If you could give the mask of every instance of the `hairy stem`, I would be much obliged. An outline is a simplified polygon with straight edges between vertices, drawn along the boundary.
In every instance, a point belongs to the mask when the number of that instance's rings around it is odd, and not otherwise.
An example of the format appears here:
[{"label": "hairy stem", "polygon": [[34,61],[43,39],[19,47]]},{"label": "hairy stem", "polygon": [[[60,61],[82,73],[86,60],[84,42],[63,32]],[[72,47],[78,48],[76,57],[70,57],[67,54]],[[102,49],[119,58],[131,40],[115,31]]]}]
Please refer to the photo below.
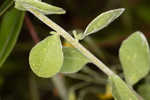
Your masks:
[{"label": "hairy stem", "polygon": [[113,74],[114,74],[110,69],[97,58],[90,52],[84,47],[75,39],[67,32],[62,28],[54,22],[44,15],[36,10],[32,9],[33,8],[28,8],[28,11],[32,13],[34,15],[40,20],[48,26],[52,28],[54,30],[60,35],[64,38],[69,42],[84,55],[94,64],[106,74],[109,76]]}]

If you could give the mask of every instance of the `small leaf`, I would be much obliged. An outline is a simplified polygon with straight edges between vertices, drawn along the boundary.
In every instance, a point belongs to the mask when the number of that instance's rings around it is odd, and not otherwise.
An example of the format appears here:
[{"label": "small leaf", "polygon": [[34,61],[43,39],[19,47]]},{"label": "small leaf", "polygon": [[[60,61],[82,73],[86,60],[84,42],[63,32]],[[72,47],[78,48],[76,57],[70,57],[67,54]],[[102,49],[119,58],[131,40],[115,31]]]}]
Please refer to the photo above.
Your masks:
[{"label": "small leaf", "polygon": [[103,13],[101,14],[92,21],[87,27],[84,33],[85,36],[89,35],[98,31],[106,27],[117,18],[122,14],[125,9],[124,8],[120,8],[120,9],[111,10]]},{"label": "small leaf", "polygon": [[77,50],[75,48],[69,47],[65,47],[63,48],[64,56],[64,62],[60,72],[65,73],[74,73],[78,71],[82,68],[83,68],[85,64],[89,62],[89,60]]},{"label": "small leaf", "polygon": [[5,61],[7,57],[8,57],[12,50],[16,42],[20,32],[22,25],[24,17],[24,12],[20,11],[16,10],[18,9],[13,8],[9,10],[4,14],[4,15],[1,20],[0,29],[0,66],[2,66],[2,65]]},{"label": "small leaf", "polygon": [[34,73],[40,77],[42,77],[46,78],[51,77],[60,71],[60,69],[63,63],[63,56],[62,47],[60,39],[60,38],[57,34],[55,35],[49,36],[45,39],[40,42],[35,46],[32,49],[29,56],[29,61],[31,68]]},{"label": "small leaf", "polygon": [[4,14],[9,7],[13,4],[13,0],[5,0],[3,4],[1,5],[0,6],[0,16]]},{"label": "small leaf", "polygon": [[136,95],[134,91],[127,86],[118,76],[114,75],[113,75],[109,77],[109,80],[112,86],[112,93],[115,99],[116,100],[140,100]]},{"label": "small leaf", "polygon": [[65,13],[65,9],[64,11],[63,9],[49,4],[36,0],[16,0],[16,6],[15,6],[17,9],[24,10],[31,8],[32,8],[39,11],[44,14],[64,14]]},{"label": "small leaf", "polygon": [[145,84],[141,84],[138,88],[138,91],[140,95],[145,99],[143,100],[150,100],[150,94],[149,96],[150,90],[150,84],[146,83]]},{"label": "small leaf", "polygon": [[142,33],[140,32],[136,32],[132,34],[128,39],[124,40],[120,48],[119,54],[121,63],[122,65],[126,80],[130,85],[134,85],[136,83],[141,79],[147,75],[150,69],[150,53],[148,43],[146,39]]}]

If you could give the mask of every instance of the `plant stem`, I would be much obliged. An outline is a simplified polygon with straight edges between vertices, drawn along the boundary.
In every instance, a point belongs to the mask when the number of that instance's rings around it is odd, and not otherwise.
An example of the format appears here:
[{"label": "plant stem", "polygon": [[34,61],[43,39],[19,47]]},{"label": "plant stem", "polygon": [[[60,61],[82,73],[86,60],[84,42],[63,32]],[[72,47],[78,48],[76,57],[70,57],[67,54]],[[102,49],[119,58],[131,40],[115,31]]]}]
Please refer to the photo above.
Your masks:
[{"label": "plant stem", "polygon": [[84,40],[84,42],[88,44],[91,50],[93,50],[93,52],[95,52],[99,58],[101,58],[105,60],[106,59],[104,55],[104,52],[100,49],[102,48],[99,49],[96,44],[95,44],[93,39],[92,38],[88,36],[88,38],[87,36]]},{"label": "plant stem", "polygon": [[68,100],[68,95],[67,91],[64,80],[64,77],[60,76],[60,74],[57,75],[56,74],[53,78],[52,76],[52,81],[54,85],[57,89],[60,96],[61,100]]},{"label": "plant stem", "polygon": [[64,38],[69,42],[84,55],[94,64],[106,74],[109,76],[112,76],[110,75],[114,74],[110,69],[97,58],[84,47],[76,40],[67,32],[62,28],[47,17],[41,13],[36,10],[35,10],[31,8],[27,8],[27,10],[37,17],[39,19],[44,23],[50,27],[54,30],[60,35]]}]

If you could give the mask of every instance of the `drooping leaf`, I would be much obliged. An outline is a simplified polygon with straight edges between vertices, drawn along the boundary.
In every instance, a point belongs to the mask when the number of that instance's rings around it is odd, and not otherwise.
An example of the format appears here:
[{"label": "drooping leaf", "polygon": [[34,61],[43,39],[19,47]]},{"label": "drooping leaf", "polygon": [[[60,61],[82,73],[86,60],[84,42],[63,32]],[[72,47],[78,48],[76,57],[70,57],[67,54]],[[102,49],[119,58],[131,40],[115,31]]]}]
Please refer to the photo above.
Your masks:
[{"label": "drooping leaf", "polygon": [[20,11],[16,10],[18,9],[13,8],[11,9],[6,12],[1,20],[0,27],[0,66],[2,66],[2,65],[5,61],[7,57],[8,57],[12,50],[16,42],[21,29],[24,17],[24,12]]},{"label": "drooping leaf", "polygon": [[149,96],[150,90],[150,84],[146,83],[145,84],[141,84],[138,88],[138,91],[140,95],[145,99],[143,100],[150,100],[150,94]]},{"label": "drooping leaf", "polygon": [[75,48],[69,47],[65,47],[63,48],[64,56],[64,62],[60,72],[67,73],[74,73],[78,71],[82,68],[85,67],[83,66],[89,62],[89,61],[86,57],[77,50]]},{"label": "drooping leaf", "polygon": [[44,14],[64,14],[65,12],[66,11],[61,8],[48,4],[38,0],[14,0],[16,1],[15,5],[16,4],[15,6],[16,8],[21,10],[25,10],[29,8],[32,8],[39,11]]},{"label": "drooping leaf", "polygon": [[3,4],[1,5],[0,6],[0,16],[3,15],[6,10],[13,4],[13,0],[5,0]]},{"label": "drooping leaf", "polygon": [[98,31],[106,27],[117,18],[123,13],[124,9],[125,8],[121,8],[119,9],[111,10],[103,13],[101,14],[92,21],[87,27],[84,33],[85,36],[89,35]]},{"label": "drooping leaf", "polygon": [[122,65],[126,80],[130,85],[134,85],[136,83],[145,76],[147,75],[150,69],[150,53],[148,44],[146,39],[142,33],[140,32],[136,32],[134,33],[130,36],[130,37],[123,41],[122,45],[121,45],[119,53],[120,59]]},{"label": "drooping leaf", "polygon": [[113,96],[115,99],[116,100],[142,100],[138,98],[133,90],[128,87],[123,81],[124,80],[121,80],[118,76],[114,75],[113,75],[109,77],[109,80],[112,86],[112,92]]},{"label": "drooping leaf", "polygon": [[30,53],[29,57],[29,61],[31,68],[34,73],[40,77],[42,77],[46,78],[50,77],[54,75],[58,72],[59,72],[61,67],[63,63],[63,56],[62,47],[61,43],[60,38],[56,33],[55,35],[49,36],[45,39],[43,40],[33,47]]}]

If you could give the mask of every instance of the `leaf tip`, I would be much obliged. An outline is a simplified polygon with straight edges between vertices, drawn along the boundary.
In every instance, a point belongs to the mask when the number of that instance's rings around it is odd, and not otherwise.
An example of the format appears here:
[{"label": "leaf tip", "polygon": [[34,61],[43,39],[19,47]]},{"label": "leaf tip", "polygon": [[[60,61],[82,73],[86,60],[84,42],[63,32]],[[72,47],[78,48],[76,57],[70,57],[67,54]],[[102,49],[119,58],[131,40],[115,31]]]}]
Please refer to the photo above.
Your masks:
[{"label": "leaf tip", "polygon": [[60,8],[58,12],[58,14],[65,14],[67,12],[62,8]]},{"label": "leaf tip", "polygon": [[124,13],[125,9],[126,8],[120,8],[113,10],[121,13],[117,15],[120,15],[118,17],[122,14]]},{"label": "leaf tip", "polygon": [[119,9],[121,12],[122,14],[125,10],[125,8],[119,8]]}]

